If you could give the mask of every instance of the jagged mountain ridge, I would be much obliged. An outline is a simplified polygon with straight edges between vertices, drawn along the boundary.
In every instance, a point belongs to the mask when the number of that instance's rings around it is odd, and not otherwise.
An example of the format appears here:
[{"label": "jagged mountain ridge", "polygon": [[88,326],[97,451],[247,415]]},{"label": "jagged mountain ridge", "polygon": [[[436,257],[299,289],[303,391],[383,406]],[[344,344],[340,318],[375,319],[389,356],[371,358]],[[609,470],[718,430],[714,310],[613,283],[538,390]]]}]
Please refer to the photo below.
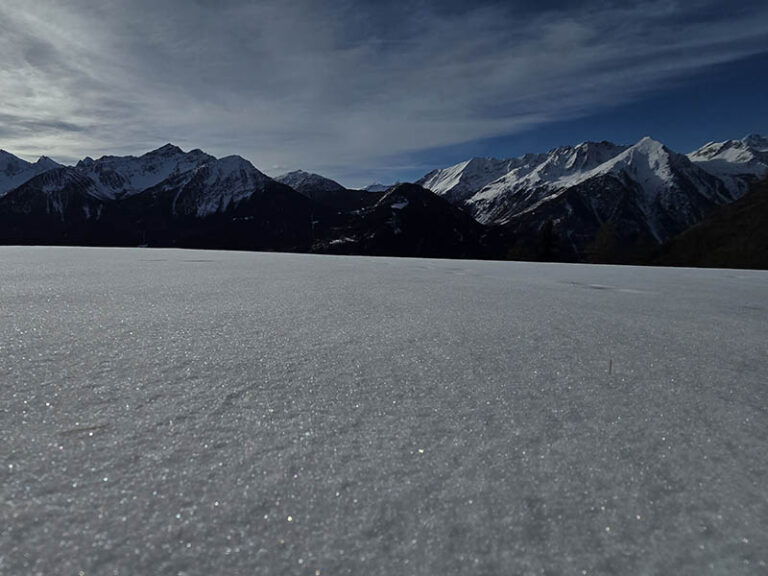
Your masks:
[{"label": "jagged mountain ridge", "polygon": [[694,152],[688,154],[688,158],[706,171],[722,180],[733,194],[738,197],[745,193],[751,183],[755,180],[768,176],[768,139],[755,134],[751,134],[739,140],[729,140],[722,142],[710,142]]},{"label": "jagged mountain ridge", "polygon": [[111,199],[132,195],[152,187],[171,177],[191,171],[208,163],[215,162],[216,158],[205,153],[198,149],[186,152],[170,143],[140,156],[104,156],[96,160],[87,157],[76,164],[75,170],[92,179],[96,186],[100,197]]},{"label": "jagged mountain ridge", "polygon": [[230,202],[238,202],[254,193],[262,192],[269,177],[258,170],[248,161],[236,155],[218,159],[199,150],[187,152],[169,144],[139,157],[105,156],[95,161],[87,157],[74,166],[60,166],[31,178],[15,189],[9,191],[7,195],[24,196],[35,193],[51,196],[63,191],[76,189],[83,194],[108,204],[146,193],[153,193],[157,189],[187,191],[189,205],[190,190],[196,190],[194,212],[200,217],[225,209]]},{"label": "jagged mountain ridge", "polygon": [[416,182],[454,203],[465,203],[483,189],[488,197],[507,188],[518,189],[528,188],[593,168],[628,148],[603,141],[599,143],[593,142],[585,142],[574,147],[566,146],[554,149],[547,153],[526,154],[521,157],[501,160],[493,158],[474,158],[447,168],[433,171]]},{"label": "jagged mountain ridge", "polygon": [[25,182],[38,175],[47,171],[62,166],[46,156],[41,156],[36,162],[32,163],[26,161],[4,150],[0,150],[0,198],[9,191],[21,185]]},{"label": "jagged mountain ridge", "polygon": [[[483,214],[485,219],[505,223],[544,204],[558,201],[568,190],[623,190],[623,202],[633,202],[638,210],[638,217],[656,241],[662,241],[679,232],[678,228],[687,226],[698,221],[710,206],[729,202],[734,199],[722,182],[694,165],[684,156],[671,151],[660,143],[645,137],[635,145],[589,170],[567,174],[553,181],[542,181],[530,187],[513,188],[511,194],[504,188],[486,187],[470,200],[471,211]],[[586,199],[601,222],[611,213],[606,209],[613,199],[609,197],[602,198],[596,193]]]},{"label": "jagged mountain ridge", "polygon": [[[0,198],[0,241],[7,243],[74,243],[128,245],[137,244],[203,246],[260,249],[304,249],[310,244],[310,201],[291,188],[273,180],[259,171],[248,161],[238,156],[217,159],[200,151],[185,153],[176,147],[169,145],[140,157],[105,157],[93,162],[85,161],[75,166],[55,168],[34,177]],[[140,190],[136,190],[137,183],[152,185]]]},{"label": "jagged mountain ridge", "polygon": [[[511,160],[492,160],[491,165],[500,170],[510,166],[509,171],[495,179],[482,183],[496,173],[487,169],[488,163],[478,163],[476,159],[428,174],[418,182],[455,203],[465,206],[478,221],[488,224],[503,224],[511,218],[535,207],[542,202],[551,201],[566,190],[582,184],[590,179],[611,175],[626,183],[627,187],[636,191],[639,203],[646,205],[659,195],[664,196],[671,190],[695,190],[708,199],[721,203],[732,201],[739,192],[712,173],[705,170],[684,156],[673,152],[658,142],[646,137],[632,146],[621,146],[606,142],[587,142],[574,146],[556,148],[545,154],[529,154]],[[467,183],[474,183],[474,189]]]},{"label": "jagged mountain ridge", "polygon": [[225,212],[230,205],[234,205],[255,194],[263,193],[270,178],[258,170],[248,161],[238,156],[229,156],[219,159],[214,158],[190,170],[176,173],[142,192],[141,194],[150,195],[159,193],[173,193],[172,210],[174,215],[190,215],[202,217],[217,213]]},{"label": "jagged mountain ridge", "polygon": [[541,158],[541,155],[529,155],[519,159],[500,160],[493,158],[474,158],[448,168],[432,171],[416,182],[418,184],[445,198],[450,202],[456,204],[464,203],[473,195],[489,183],[495,181],[515,168],[534,161]]},{"label": "jagged mountain ridge", "polygon": [[335,181],[317,174],[308,172],[301,170],[297,170],[274,178],[275,180],[291,187],[295,190],[305,195],[316,192],[337,192],[347,190],[342,185]]},{"label": "jagged mountain ridge", "polygon": [[[643,253],[697,223],[718,206],[727,204],[738,198],[763,171],[759,163],[766,140],[754,135],[710,150],[719,162],[740,163],[751,169],[733,168],[727,178],[700,164],[701,154],[681,155],[647,136],[632,146],[621,146],[606,142],[588,142],[554,149],[545,154],[529,154],[510,160],[467,161],[427,175],[419,181],[443,197],[464,208],[480,222],[497,228],[512,257],[571,260],[579,261],[591,258],[595,251],[595,241],[601,231],[611,239],[613,253],[627,259],[632,255]],[[499,170],[511,167],[507,173],[473,190],[468,182],[476,186],[495,174],[489,167]],[[738,148],[741,155],[722,156],[725,148]]]}]

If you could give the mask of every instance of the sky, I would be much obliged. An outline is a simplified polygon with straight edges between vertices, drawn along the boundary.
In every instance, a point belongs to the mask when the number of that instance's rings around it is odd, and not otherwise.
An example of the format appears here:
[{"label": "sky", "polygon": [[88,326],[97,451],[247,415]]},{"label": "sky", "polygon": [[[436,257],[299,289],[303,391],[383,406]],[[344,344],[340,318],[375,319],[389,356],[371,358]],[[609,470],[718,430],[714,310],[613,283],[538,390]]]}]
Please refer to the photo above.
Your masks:
[{"label": "sky", "polygon": [[0,147],[29,160],[43,154],[65,163],[106,154],[140,154],[170,142],[187,149],[200,148],[217,156],[239,154],[271,176],[299,168],[323,174],[350,186],[415,179],[430,170],[477,156],[508,157],[588,140],[609,140],[628,145],[647,134],[684,153],[709,142],[768,131],[768,4],[763,0],[648,0],[644,2],[530,0],[481,1],[269,0],[3,0],[0,6]]}]

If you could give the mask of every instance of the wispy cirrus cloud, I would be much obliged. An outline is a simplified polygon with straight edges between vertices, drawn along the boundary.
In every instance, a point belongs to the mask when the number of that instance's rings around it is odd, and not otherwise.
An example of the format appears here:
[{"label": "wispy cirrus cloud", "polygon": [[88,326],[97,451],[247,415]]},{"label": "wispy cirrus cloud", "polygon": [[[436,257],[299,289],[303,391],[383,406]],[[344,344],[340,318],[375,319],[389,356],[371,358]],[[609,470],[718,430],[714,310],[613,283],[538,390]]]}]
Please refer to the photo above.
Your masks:
[{"label": "wispy cirrus cloud", "polygon": [[215,154],[240,153],[268,172],[272,167],[317,169],[333,175],[344,174],[350,165],[368,165],[374,170],[388,158],[421,150],[507,134],[556,120],[577,116],[618,101],[627,101],[666,87],[706,67],[768,50],[768,6],[761,2],[745,2],[723,8],[715,1],[681,2],[658,0],[628,7],[626,3],[584,2],[577,9],[562,1],[472,3],[419,1],[403,3],[295,1],[281,2],[178,0],[92,3],[78,0],[6,0],[0,8],[0,135],[2,147],[28,155],[45,153],[64,160],[101,153],[135,153],[170,140],[183,146],[202,147]]}]

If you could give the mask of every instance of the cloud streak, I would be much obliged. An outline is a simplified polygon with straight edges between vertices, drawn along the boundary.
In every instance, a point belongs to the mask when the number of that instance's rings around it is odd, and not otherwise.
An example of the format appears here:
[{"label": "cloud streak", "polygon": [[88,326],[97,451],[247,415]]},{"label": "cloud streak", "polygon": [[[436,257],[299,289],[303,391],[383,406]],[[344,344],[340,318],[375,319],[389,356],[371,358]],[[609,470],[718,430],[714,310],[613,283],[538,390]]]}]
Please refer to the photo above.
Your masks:
[{"label": "cloud streak", "polygon": [[629,8],[625,3],[585,2],[576,10],[560,2],[442,3],[419,1],[382,6],[374,2],[276,2],[180,0],[93,3],[77,0],[5,0],[0,9],[0,132],[2,147],[30,155],[45,153],[64,160],[101,153],[135,153],[170,140],[187,147],[202,147],[215,154],[241,153],[267,172],[300,167],[342,176],[351,166],[368,165],[373,171],[392,157],[405,157],[412,152],[513,133],[552,121],[571,118],[665,88],[709,66],[764,52],[768,43],[768,7],[760,2],[743,2],[724,11],[715,1],[684,2],[657,0]]}]

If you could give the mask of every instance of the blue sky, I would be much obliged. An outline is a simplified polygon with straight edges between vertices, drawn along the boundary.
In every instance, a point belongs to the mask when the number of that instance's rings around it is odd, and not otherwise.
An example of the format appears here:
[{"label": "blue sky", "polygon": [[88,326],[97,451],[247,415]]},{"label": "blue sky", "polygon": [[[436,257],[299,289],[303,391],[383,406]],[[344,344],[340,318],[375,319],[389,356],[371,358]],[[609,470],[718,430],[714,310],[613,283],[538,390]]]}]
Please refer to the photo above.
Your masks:
[{"label": "blue sky", "polygon": [[349,186],[416,178],[429,170],[476,156],[507,157],[587,140],[608,140],[629,144],[648,134],[683,152],[709,141],[768,131],[768,5],[764,1],[654,0],[633,4],[608,0],[471,2],[415,0],[407,2],[280,0],[127,0],[95,3],[84,0],[4,0],[0,9],[0,147],[29,159],[43,153],[64,162],[105,154],[139,154],[170,141],[186,149],[201,148],[214,155],[241,154],[270,176],[300,168],[325,174]]},{"label": "blue sky", "polygon": [[689,153],[708,142],[740,138],[751,133],[768,134],[768,52],[723,64],[710,66],[687,77],[683,77],[667,86],[660,86],[648,94],[630,102],[604,106],[590,114],[562,121],[541,124],[517,133],[422,151],[399,158],[392,158],[392,165],[401,167],[396,178],[406,181],[418,178],[432,167],[455,164],[474,156],[515,157],[531,152],[543,152],[562,145],[574,145],[584,141],[608,140],[620,144],[631,144],[648,135],[678,152]]}]

